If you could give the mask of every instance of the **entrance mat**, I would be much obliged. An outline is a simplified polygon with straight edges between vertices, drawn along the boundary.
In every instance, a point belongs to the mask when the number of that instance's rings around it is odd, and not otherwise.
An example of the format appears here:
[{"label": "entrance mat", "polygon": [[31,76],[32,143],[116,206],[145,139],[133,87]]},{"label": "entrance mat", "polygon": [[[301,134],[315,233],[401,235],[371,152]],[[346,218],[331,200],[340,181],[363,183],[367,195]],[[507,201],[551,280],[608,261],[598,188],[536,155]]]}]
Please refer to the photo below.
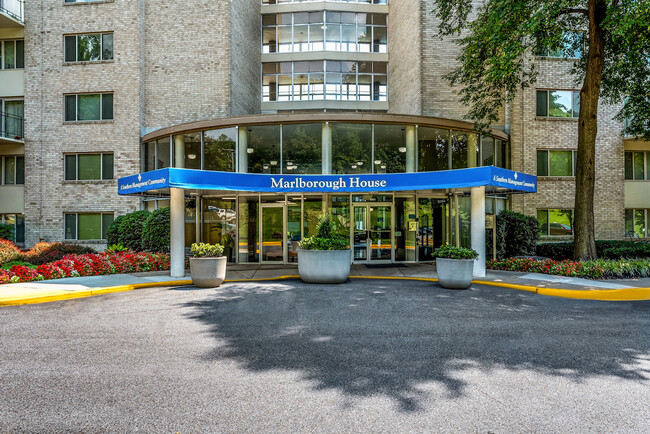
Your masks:
[{"label": "entrance mat", "polygon": [[402,264],[392,263],[388,263],[390,264],[364,264],[366,268],[371,269],[396,268],[405,267],[407,267],[406,265]]}]

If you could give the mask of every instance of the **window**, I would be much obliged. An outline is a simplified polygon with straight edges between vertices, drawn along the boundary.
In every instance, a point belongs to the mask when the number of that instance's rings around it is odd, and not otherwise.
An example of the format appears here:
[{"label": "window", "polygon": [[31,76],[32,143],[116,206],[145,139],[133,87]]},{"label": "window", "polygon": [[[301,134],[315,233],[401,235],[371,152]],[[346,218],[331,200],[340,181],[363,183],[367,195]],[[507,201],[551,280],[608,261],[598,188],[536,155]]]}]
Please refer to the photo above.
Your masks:
[{"label": "window", "polygon": [[114,220],[114,214],[112,213],[68,213],[64,214],[64,227],[66,240],[102,240],[106,239],[106,234],[108,227]]},{"label": "window", "polygon": [[[261,0],[261,5],[270,5],[291,3],[295,3],[312,2],[317,0]],[[329,0],[334,1],[349,3],[377,4],[386,5],[388,0]]]},{"label": "window", "polygon": [[99,33],[95,34],[66,35],[64,38],[65,54],[65,62],[77,62],[86,61],[88,62],[113,59],[113,33]]},{"label": "window", "polygon": [[567,31],[562,33],[561,37],[554,48],[550,50],[539,46],[536,51],[536,56],[562,58],[581,58],[583,54],[585,42],[585,34],[582,32],[571,32]]},{"label": "window", "polygon": [[5,40],[0,42],[0,69],[20,69],[24,68],[24,40]]},{"label": "window", "polygon": [[14,238],[14,242],[19,245],[23,245],[25,240],[25,225],[24,214],[0,214],[0,223],[8,225],[12,227],[12,231]]},{"label": "window", "polygon": [[649,230],[648,219],[650,216],[650,210],[646,209],[625,209],[625,236],[633,238],[644,238],[648,237],[648,228]]},{"label": "window", "polygon": [[7,138],[19,140],[23,138],[24,134],[24,100],[0,100],[0,135]]},{"label": "window", "polygon": [[577,151],[565,150],[537,150],[537,176],[547,176],[570,177],[575,175],[577,160]]},{"label": "window", "polygon": [[65,180],[113,180],[113,175],[114,157],[112,153],[98,154],[68,154],[64,156],[65,160]]},{"label": "window", "polygon": [[25,181],[25,163],[24,156],[4,156],[0,158],[0,171],[2,175],[0,185],[24,185]]},{"label": "window", "polygon": [[573,210],[569,209],[539,209],[537,212],[537,217],[541,236],[560,236],[573,235],[572,231],[573,217]]},{"label": "window", "polygon": [[374,52],[379,53],[387,53],[387,14],[380,14],[345,12],[320,11],[316,12],[305,12],[262,15],[262,53],[280,53],[314,51]]},{"label": "window", "polygon": [[643,152],[637,151],[631,152],[625,152],[625,180],[650,180],[650,152]]},{"label": "window", "polygon": [[65,95],[65,121],[86,121],[109,120],[113,120],[113,93],[80,94]]},{"label": "window", "polygon": [[542,117],[550,117],[575,118],[579,117],[579,111],[580,91],[549,90],[537,90],[536,115]]},{"label": "window", "polygon": [[294,101],[317,100],[371,101],[387,101],[387,64],[383,62],[366,62],[330,61],[315,61],[264,63],[262,67],[263,76],[262,95],[262,101]]},{"label": "window", "polygon": [[65,3],[81,3],[88,2],[101,1],[99,0],[65,0]]}]

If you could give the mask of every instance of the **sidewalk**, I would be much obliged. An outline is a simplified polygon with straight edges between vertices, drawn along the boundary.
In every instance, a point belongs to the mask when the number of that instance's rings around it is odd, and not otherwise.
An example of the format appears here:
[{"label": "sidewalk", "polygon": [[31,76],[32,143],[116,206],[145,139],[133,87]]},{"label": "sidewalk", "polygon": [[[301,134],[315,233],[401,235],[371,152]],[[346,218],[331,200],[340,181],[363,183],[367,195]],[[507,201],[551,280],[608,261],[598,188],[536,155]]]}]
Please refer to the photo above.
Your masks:
[{"label": "sidewalk", "polygon": [[[168,272],[156,272],[69,278],[45,281],[0,285],[0,306],[45,302],[132,290],[140,288],[192,285],[188,270],[185,278],[175,279],[170,277]],[[595,280],[527,273],[488,270],[487,277],[474,280],[473,284],[503,287],[546,295],[573,298],[601,300],[650,300],[650,278],[639,279]],[[388,266],[369,266],[353,264],[351,269],[350,278],[375,278],[398,279],[437,280],[434,266],[427,264],[392,264]],[[228,266],[226,281],[247,281],[298,278],[297,265],[246,265],[234,264]]]}]

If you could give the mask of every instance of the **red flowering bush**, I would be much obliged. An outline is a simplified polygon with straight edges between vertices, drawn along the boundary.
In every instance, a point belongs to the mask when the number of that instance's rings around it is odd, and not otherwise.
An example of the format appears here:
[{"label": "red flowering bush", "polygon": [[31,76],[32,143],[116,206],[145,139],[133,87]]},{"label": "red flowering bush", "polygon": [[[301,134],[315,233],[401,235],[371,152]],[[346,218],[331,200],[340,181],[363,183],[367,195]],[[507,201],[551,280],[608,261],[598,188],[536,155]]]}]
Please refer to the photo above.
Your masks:
[{"label": "red flowering bush", "polygon": [[604,268],[596,264],[592,264],[588,262],[582,263],[569,260],[559,261],[555,261],[550,259],[542,260],[535,260],[531,258],[509,258],[500,260],[488,260],[487,267],[491,269],[513,271],[547,274],[574,277],[582,277],[598,279],[605,277]]},{"label": "red flowering bush", "polygon": [[0,270],[0,284],[55,279],[67,277],[72,277],[127,273],[168,270],[170,266],[170,256],[166,254],[142,253],[105,253],[83,254],[68,254],[63,259],[40,265],[35,269],[17,265],[8,270]]},{"label": "red flowering bush", "polygon": [[10,262],[16,261],[20,259],[21,253],[20,249],[14,245],[11,241],[0,239],[0,265]]}]

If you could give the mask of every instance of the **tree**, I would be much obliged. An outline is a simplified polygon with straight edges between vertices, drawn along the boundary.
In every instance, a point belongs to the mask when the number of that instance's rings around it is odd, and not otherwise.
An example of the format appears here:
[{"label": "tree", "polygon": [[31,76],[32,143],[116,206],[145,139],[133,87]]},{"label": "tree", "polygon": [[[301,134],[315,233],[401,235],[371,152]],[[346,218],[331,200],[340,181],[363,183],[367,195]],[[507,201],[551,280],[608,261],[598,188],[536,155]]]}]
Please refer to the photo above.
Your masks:
[{"label": "tree", "polygon": [[[457,35],[461,51],[459,58],[460,66],[447,76],[451,84],[460,86],[461,102],[468,104],[470,108],[466,117],[474,121],[477,127],[483,130],[498,120],[498,112],[506,101],[512,101],[519,90],[534,84],[537,73],[534,61],[527,63],[533,50],[556,53],[559,49],[569,57],[576,52],[585,53],[572,65],[577,84],[581,86],[578,131],[578,146],[574,216],[574,259],[595,258],[594,207],[596,140],[599,102],[623,105],[616,120],[628,119],[627,133],[650,140],[650,37],[650,2],[644,0],[486,0],[475,12],[473,21],[469,18],[473,11],[472,0],[435,0],[435,13],[440,20],[439,33],[441,37]],[[584,37],[566,37],[575,31],[583,32]]]}]

